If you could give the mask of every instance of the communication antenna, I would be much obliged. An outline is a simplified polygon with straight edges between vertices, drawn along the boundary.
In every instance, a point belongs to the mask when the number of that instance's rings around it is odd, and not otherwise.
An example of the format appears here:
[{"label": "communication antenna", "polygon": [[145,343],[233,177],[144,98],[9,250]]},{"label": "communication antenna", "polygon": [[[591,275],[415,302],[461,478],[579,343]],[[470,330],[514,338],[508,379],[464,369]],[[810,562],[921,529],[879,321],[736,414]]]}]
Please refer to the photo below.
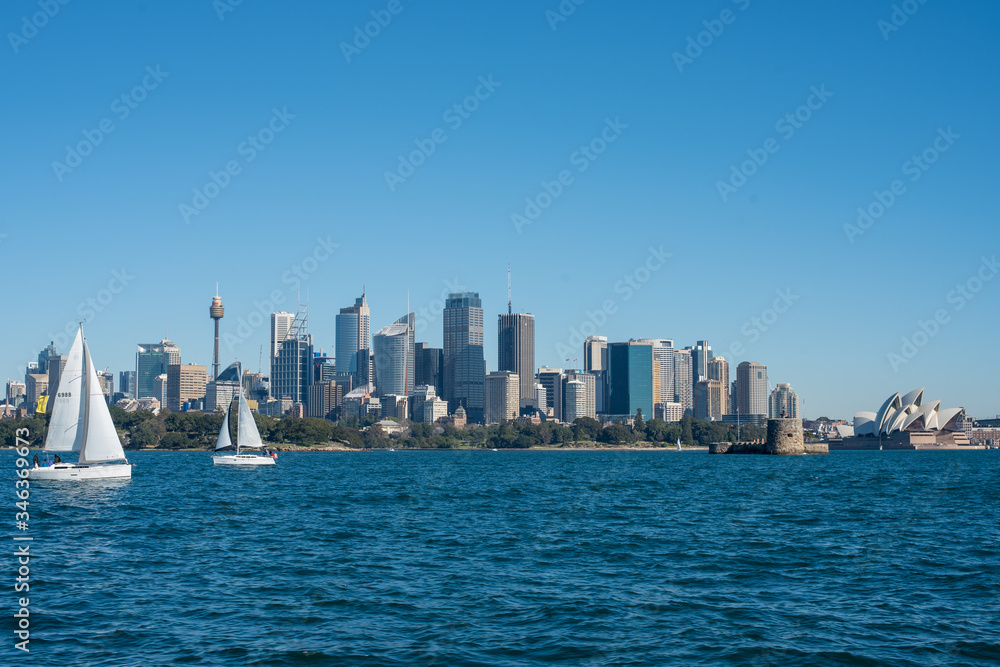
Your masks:
[{"label": "communication antenna", "polygon": [[508,262],[508,269],[507,274],[508,272],[508,314],[512,314],[511,289],[511,274],[510,265]]}]

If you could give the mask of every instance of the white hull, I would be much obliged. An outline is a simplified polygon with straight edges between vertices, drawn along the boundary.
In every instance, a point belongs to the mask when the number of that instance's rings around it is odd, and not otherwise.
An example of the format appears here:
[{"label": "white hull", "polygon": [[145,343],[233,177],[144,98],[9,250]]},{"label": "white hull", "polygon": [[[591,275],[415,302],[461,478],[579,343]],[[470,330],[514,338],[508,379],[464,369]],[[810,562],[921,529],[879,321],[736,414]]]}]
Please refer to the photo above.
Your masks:
[{"label": "white hull", "polygon": [[258,466],[275,465],[275,461],[272,457],[252,454],[241,454],[237,455],[221,455],[213,456],[213,465],[220,466],[220,465],[237,466]]},{"label": "white hull", "polygon": [[58,463],[53,466],[39,467],[29,469],[29,479],[40,480],[87,480],[121,478],[132,478],[132,464],[108,464],[80,465],[72,463]]}]

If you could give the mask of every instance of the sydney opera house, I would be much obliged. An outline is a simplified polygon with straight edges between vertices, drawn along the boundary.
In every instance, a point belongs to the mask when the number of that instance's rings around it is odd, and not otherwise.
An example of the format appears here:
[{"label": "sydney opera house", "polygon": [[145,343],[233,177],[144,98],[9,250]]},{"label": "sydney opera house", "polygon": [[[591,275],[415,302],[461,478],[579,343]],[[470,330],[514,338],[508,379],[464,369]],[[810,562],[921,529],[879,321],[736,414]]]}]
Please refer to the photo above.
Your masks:
[{"label": "sydney opera house", "polygon": [[854,416],[853,435],[830,443],[830,450],[841,449],[982,449],[972,445],[963,429],[965,413],[963,408],[941,409],[941,401],[923,402],[924,387],[902,395],[897,393],[889,397],[877,412],[857,412]]}]

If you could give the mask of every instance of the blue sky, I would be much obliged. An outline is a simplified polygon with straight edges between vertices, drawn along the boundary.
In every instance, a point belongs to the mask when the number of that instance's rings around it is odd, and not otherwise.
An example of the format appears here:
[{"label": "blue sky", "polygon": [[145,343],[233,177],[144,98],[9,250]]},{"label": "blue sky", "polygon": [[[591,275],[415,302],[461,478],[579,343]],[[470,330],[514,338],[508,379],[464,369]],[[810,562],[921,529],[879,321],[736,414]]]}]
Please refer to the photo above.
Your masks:
[{"label": "blue sky", "polygon": [[[593,320],[610,340],[664,336],[681,348],[703,338],[734,363],[747,359],[767,364],[771,383],[788,382],[801,394],[805,416],[840,416],[875,409],[888,394],[926,385],[927,395],[983,418],[999,413],[995,348],[1000,279],[994,280],[998,130],[995,118],[1000,7],[984,1],[910,2],[895,15],[892,2],[795,3],[791,2],[614,3],[589,0],[556,22],[560,2],[243,2],[223,12],[223,2],[69,3],[47,18],[38,2],[15,0],[2,6],[5,154],[0,164],[0,255],[8,287],[0,359],[8,377],[22,378],[24,365],[59,331],[84,318],[95,361],[116,371],[134,367],[134,345],[168,335],[181,347],[184,361],[211,364],[212,324],[207,312],[217,280],[227,312],[222,331],[241,340],[223,345],[223,365],[237,356],[254,368],[269,328],[248,326],[273,293],[291,310],[299,287],[318,349],[333,350],[335,313],[367,288],[374,332],[411,309],[426,309],[417,339],[440,345],[442,325],[434,303],[455,284],[480,292],[487,313],[487,367],[496,369],[496,315],[506,308],[506,266],[512,266],[514,308],[536,314],[536,364],[563,366],[576,329]],[[434,145],[402,182],[385,177],[416,149]],[[525,215],[526,198],[548,205],[530,224],[515,225],[511,215]],[[720,183],[752,156],[745,181],[720,195]],[[388,23],[346,51],[375,13]],[[198,201],[212,173],[225,187]],[[854,230],[859,207],[876,212],[885,211]],[[66,149],[81,144],[86,155],[76,162]],[[458,126],[454,104],[471,107]],[[911,163],[926,150],[934,164]]]}]

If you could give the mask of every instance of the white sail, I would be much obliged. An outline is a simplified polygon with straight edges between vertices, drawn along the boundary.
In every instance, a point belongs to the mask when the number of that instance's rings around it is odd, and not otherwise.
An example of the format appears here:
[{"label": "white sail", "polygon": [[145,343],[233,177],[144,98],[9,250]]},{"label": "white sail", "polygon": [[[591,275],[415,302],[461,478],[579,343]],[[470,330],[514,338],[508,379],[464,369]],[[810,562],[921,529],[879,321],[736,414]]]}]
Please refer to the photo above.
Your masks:
[{"label": "white sail", "polygon": [[237,427],[237,443],[239,449],[248,448],[258,448],[263,446],[263,444],[252,413],[249,407],[248,403],[244,397],[241,384],[239,391],[239,415]]},{"label": "white sail", "polygon": [[220,430],[215,449],[218,450],[228,448],[233,446],[230,436],[229,429],[229,411],[227,407],[222,426]]},{"label": "white sail", "polygon": [[125,455],[117,433],[103,392],[95,371],[85,340],[83,344],[84,358],[84,388],[86,396],[83,442],[81,446],[78,462],[82,464],[104,462],[124,459]]},{"label": "white sail", "polygon": [[52,404],[51,417],[44,447],[45,451],[79,451],[83,440],[84,404],[85,397],[82,327],[77,333],[69,353],[66,364],[62,371],[56,395],[48,397]]}]

